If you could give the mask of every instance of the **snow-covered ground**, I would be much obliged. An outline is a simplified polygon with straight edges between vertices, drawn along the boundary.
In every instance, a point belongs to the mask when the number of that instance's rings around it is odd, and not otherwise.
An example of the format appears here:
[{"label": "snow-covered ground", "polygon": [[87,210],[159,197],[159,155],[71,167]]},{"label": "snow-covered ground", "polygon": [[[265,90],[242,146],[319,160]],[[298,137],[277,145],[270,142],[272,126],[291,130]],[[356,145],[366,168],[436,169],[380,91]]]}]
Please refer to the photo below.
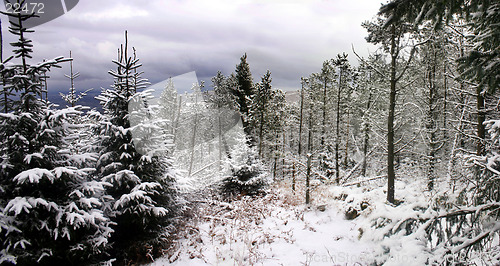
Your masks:
[{"label": "snow-covered ground", "polygon": [[[304,204],[304,180],[297,180],[297,190],[292,193],[290,179],[274,183],[266,196],[256,197],[243,196],[230,202],[216,199],[206,199],[193,210],[191,216],[183,224],[183,228],[166,256],[156,260],[151,266],[166,265],[364,265],[409,266],[450,261],[472,265],[498,265],[498,234],[491,233],[492,239],[480,250],[472,250],[470,257],[463,257],[462,253],[444,253],[450,248],[442,243],[436,245],[437,228],[431,226],[430,221],[439,221],[438,225],[459,234],[458,227],[452,224],[446,227],[450,221],[440,220],[447,213],[456,213],[455,207],[436,209],[435,205],[449,189],[444,182],[432,192],[426,190],[426,179],[407,176],[396,181],[396,194],[400,205],[389,204],[385,200],[386,179],[382,178],[362,178],[350,184],[338,185],[328,182],[323,183],[313,179],[311,191],[312,203],[308,206]],[[480,217],[483,230],[498,230],[490,227],[496,222]],[[352,209],[356,210],[352,220],[346,220],[345,213]],[[407,221],[416,221],[408,225]],[[465,246],[469,240],[465,239]]]},{"label": "snow-covered ground", "polygon": [[356,222],[346,220],[343,213],[339,213],[339,209],[334,206],[326,205],[313,205],[307,208],[302,204],[302,197],[275,189],[265,197],[259,198],[243,197],[230,203],[214,200],[208,202],[200,208],[201,213],[194,225],[186,226],[186,236],[179,241],[177,253],[169,258],[165,257],[157,260],[152,265],[239,265],[365,265],[373,261],[372,255],[373,244],[358,239],[359,233]]}]

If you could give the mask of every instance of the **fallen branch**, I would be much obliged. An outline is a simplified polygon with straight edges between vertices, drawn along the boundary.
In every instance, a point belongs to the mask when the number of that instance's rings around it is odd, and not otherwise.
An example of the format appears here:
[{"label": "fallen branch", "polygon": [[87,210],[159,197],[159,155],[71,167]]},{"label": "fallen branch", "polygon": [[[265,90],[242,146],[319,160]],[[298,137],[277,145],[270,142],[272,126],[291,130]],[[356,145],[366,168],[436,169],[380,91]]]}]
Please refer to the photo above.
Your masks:
[{"label": "fallen branch", "polygon": [[[362,159],[361,161],[356,164],[348,173],[348,174],[344,177],[342,182],[346,182],[357,169],[362,165],[363,161]],[[371,151],[366,154],[366,158],[367,157],[373,153],[378,146],[378,145],[372,149],[371,150]]]},{"label": "fallen branch", "polygon": [[[319,176],[321,179],[325,180],[329,180],[331,179],[317,172],[312,169],[310,170],[312,174]],[[307,166],[301,162],[299,161],[294,158],[293,157],[293,161],[302,166],[307,168]]]},{"label": "fallen branch", "polygon": [[388,176],[386,175],[381,175],[379,176],[378,176],[362,180],[360,180],[358,181],[345,184],[342,185],[345,187],[350,186],[357,185],[361,183],[371,181],[382,178]]}]

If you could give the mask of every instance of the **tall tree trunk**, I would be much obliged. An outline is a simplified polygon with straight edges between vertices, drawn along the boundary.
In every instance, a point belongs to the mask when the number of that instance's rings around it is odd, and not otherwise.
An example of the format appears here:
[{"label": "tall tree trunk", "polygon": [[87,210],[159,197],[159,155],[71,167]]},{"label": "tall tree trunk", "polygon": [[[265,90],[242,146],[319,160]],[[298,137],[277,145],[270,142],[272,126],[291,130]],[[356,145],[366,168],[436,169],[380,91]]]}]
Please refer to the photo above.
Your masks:
[{"label": "tall tree trunk", "polygon": [[348,159],[349,141],[349,137],[350,123],[349,110],[347,110],[347,121],[346,125],[347,127],[346,138],[345,153],[344,162],[344,166],[347,167],[348,165]]},{"label": "tall tree trunk", "polygon": [[428,161],[428,189],[431,190],[433,189],[436,176],[435,170],[437,158],[436,157],[438,143],[437,134],[437,130],[438,126],[436,121],[437,119],[435,111],[438,99],[437,98],[437,90],[435,77],[436,75],[436,65],[437,55],[435,50],[433,59],[432,64],[429,68],[428,75],[428,101],[427,120],[428,144],[428,155],[427,153]]},{"label": "tall tree trunk", "polygon": [[[263,135],[264,129],[264,119],[265,105],[265,101],[262,107],[262,110],[260,110],[260,115],[259,134],[259,158],[262,158],[262,153],[264,142],[264,133]],[[266,97],[265,95],[264,97]]]},{"label": "tall tree trunk", "polygon": [[[190,162],[189,167],[188,176],[191,176],[194,159],[195,144],[197,130],[198,124],[198,116],[197,111],[196,111],[194,119],[194,123],[192,136],[191,141],[191,151]],[[195,108],[197,108],[198,100],[198,95],[195,95]]]},{"label": "tall tree trunk", "polygon": [[387,131],[388,129],[387,138],[387,173],[388,177],[387,196],[387,201],[391,203],[395,203],[394,196],[394,187],[395,177],[394,160],[395,156],[394,147],[394,124],[395,114],[396,92],[396,82],[397,84],[396,75],[396,64],[397,54],[395,25],[391,25],[391,45],[390,52],[391,56],[390,77],[390,86],[389,105],[387,125]]},{"label": "tall tree trunk", "polygon": [[485,129],[485,125],[483,124],[485,120],[485,99],[483,93],[482,95],[482,90],[479,86],[476,88],[477,118],[477,137],[478,137],[476,154],[479,156],[484,155],[484,151]]},{"label": "tall tree trunk", "polygon": [[343,71],[342,67],[340,67],[339,78],[338,86],[337,99],[336,121],[336,133],[335,154],[335,159],[336,177],[336,183],[339,184],[340,182],[340,170],[339,159],[340,161],[339,155],[340,133],[340,103],[341,99],[342,79]]},{"label": "tall tree trunk", "polygon": [[302,152],[302,137],[303,119],[303,110],[304,100],[303,96],[304,86],[304,79],[302,82],[302,85],[300,93],[300,109],[299,128],[298,155],[300,156]]},{"label": "tall tree trunk", "polygon": [[[369,135],[370,127],[368,122],[367,121],[367,116],[365,115],[364,123],[364,132],[363,151],[363,157],[362,168],[361,170],[362,176],[366,176],[367,164],[367,158],[369,142]],[[372,96],[372,93],[370,89],[365,114],[368,112],[370,108]]]},{"label": "tall tree trunk", "polygon": [[309,113],[308,130],[308,152],[311,153],[312,153],[313,147],[313,141],[312,137],[313,133],[313,127],[312,114],[313,112],[312,107],[312,103],[310,103],[309,106]]},{"label": "tall tree trunk", "polygon": [[307,156],[307,162],[306,179],[306,187],[305,196],[306,204],[309,204],[310,202],[310,182],[311,164],[311,157],[312,157],[310,153],[308,153]]},{"label": "tall tree trunk", "polygon": [[326,115],[327,95],[327,78],[325,75],[324,80],[323,97],[322,116],[321,143],[320,142],[321,148],[322,149],[324,149],[325,140],[326,128],[326,121],[327,117]]}]

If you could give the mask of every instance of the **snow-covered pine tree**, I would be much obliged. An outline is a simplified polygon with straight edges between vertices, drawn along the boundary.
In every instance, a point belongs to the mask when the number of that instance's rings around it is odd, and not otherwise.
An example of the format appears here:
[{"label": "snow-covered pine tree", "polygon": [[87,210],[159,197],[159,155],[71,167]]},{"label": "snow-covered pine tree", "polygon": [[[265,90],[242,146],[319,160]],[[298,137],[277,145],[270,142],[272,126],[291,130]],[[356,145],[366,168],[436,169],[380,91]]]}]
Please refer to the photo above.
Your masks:
[{"label": "snow-covered pine tree", "polygon": [[277,160],[283,156],[283,129],[285,121],[289,118],[285,114],[285,102],[284,93],[280,90],[273,89],[271,83],[272,80],[270,71],[267,71],[262,77],[260,82],[255,85],[255,93],[251,100],[249,111],[249,121],[257,136],[258,144],[258,155],[261,160],[272,159],[274,164],[273,169],[276,169]]},{"label": "snow-covered pine tree", "polygon": [[[326,135],[326,129],[329,124],[329,111],[331,108],[331,92],[333,88],[332,84],[336,78],[334,69],[333,60],[325,60],[321,70],[316,77],[319,84],[321,93],[320,97],[321,101],[321,121],[320,150],[325,151],[326,149],[326,145],[325,141]],[[338,140],[335,142],[338,143]]]},{"label": "snow-covered pine tree", "polygon": [[[250,145],[247,129],[253,128],[256,123],[252,123],[252,113],[251,109],[255,107],[252,103],[253,88],[248,88],[251,84],[251,76],[245,55],[241,59],[241,63],[237,67],[237,74],[226,77],[219,71],[216,76],[212,78],[214,88],[214,92],[208,100],[217,113],[216,115],[217,131],[215,135],[218,139],[219,147],[219,159],[224,162],[221,166],[221,173],[229,173],[228,176],[223,177],[221,184],[221,191],[224,196],[229,197],[240,195],[254,195],[264,192],[266,186],[269,182],[268,177],[260,160],[259,160],[256,148]],[[247,120],[243,124],[243,129],[244,133],[231,129],[236,127],[241,118]],[[244,98],[244,106],[242,110],[242,99],[240,96]],[[244,93],[249,93],[247,97]],[[247,126],[245,130],[245,123]],[[239,85],[241,83],[243,87]]]},{"label": "snow-covered pine tree", "polygon": [[318,121],[321,121],[319,115],[321,113],[319,107],[318,107],[321,101],[321,97],[319,96],[321,93],[321,87],[318,81],[319,79],[319,73],[314,73],[309,76],[307,84],[304,88],[304,93],[303,97],[306,110],[304,115],[306,118],[304,119],[306,124],[307,132],[306,151],[311,154],[317,150],[317,145],[315,145],[318,141],[315,140],[317,133],[318,129]]},{"label": "snow-covered pine tree", "polygon": [[8,88],[15,93],[19,100],[12,103],[11,107],[0,115],[1,166],[0,171],[0,240],[2,244],[0,255],[0,264],[39,265],[74,264],[94,262],[97,256],[105,252],[112,229],[109,226],[110,222],[100,209],[102,205],[99,197],[103,190],[102,183],[93,181],[88,177],[92,169],[85,166],[86,162],[93,158],[75,158],[68,148],[68,136],[74,133],[74,129],[68,121],[72,116],[79,115],[79,111],[74,108],[56,110],[50,105],[38,98],[43,89],[42,81],[44,74],[61,63],[70,60],[60,57],[34,65],[28,63],[32,49],[31,40],[26,38],[27,33],[34,32],[23,27],[23,23],[33,16],[20,13],[3,13],[15,18],[8,29],[20,39],[13,43],[15,57],[21,59],[20,63],[9,67],[9,74],[4,80],[4,88]]},{"label": "snow-covered pine tree", "polygon": [[[139,123],[132,127],[130,119],[134,114],[129,112],[129,105],[133,101],[141,101],[148,97],[148,92],[136,92],[140,85],[134,81],[141,80],[135,73],[140,66],[139,59],[129,56],[128,47],[127,32],[125,32],[125,44],[120,47],[118,60],[113,60],[117,68],[108,72],[115,78],[111,89],[106,89],[97,97],[104,109],[104,113],[99,124],[96,129],[101,136],[98,144],[100,152],[97,164],[98,173],[104,181],[110,184],[105,190],[112,199],[108,204],[106,211],[115,223],[113,237],[115,256],[122,260],[134,243],[139,249],[144,247],[145,242],[153,241],[165,231],[170,222],[168,218],[175,216],[178,205],[178,197],[174,174],[169,160],[161,155],[161,147],[150,149],[143,147],[144,154],[138,152],[131,130],[139,130],[150,131],[152,124],[144,123]],[[150,116],[150,106],[144,105],[144,117]]]},{"label": "snow-covered pine tree", "polygon": [[12,109],[14,104],[14,94],[12,86],[7,86],[6,79],[13,76],[15,73],[13,68],[8,66],[9,61],[13,59],[13,55],[5,60],[2,58],[0,58],[1,63],[0,68],[0,79],[1,84],[0,107],[0,111],[5,113],[9,113]]},{"label": "snow-covered pine tree", "polygon": [[159,103],[159,116],[163,119],[165,119],[165,126],[166,132],[171,133],[169,134],[174,134],[174,122],[178,113],[178,94],[174,86],[172,78],[169,78],[167,83],[165,87],[160,96]]},{"label": "snow-covered pine tree", "polygon": [[[391,20],[393,14],[385,14],[375,18],[375,21],[363,23],[362,26],[366,28],[369,34],[366,41],[375,44],[380,44],[384,52],[390,56],[390,66],[389,73],[384,75],[390,85],[387,121],[387,174],[388,178],[387,191],[387,201],[391,203],[396,203],[395,196],[395,180],[396,176],[395,167],[395,162],[397,150],[396,131],[395,122],[397,114],[396,110],[397,100],[397,96],[399,84],[405,73],[413,57],[415,50],[414,46],[408,52],[408,48],[404,41],[408,34],[412,29],[411,25],[406,22],[398,20]],[[380,72],[386,71],[376,70]]]},{"label": "snow-covered pine tree", "polygon": [[230,156],[226,158],[225,167],[229,168],[231,174],[223,179],[221,186],[222,195],[229,198],[240,195],[256,195],[265,192],[266,187],[272,182],[264,166],[259,159],[256,147],[252,147],[248,145],[248,140],[245,134],[240,133],[236,136],[234,136],[235,144],[230,147]]},{"label": "snow-covered pine tree", "polygon": [[278,161],[280,161],[282,170],[284,166],[286,152],[287,148],[287,140],[285,136],[286,134],[285,130],[289,119],[289,111],[286,107],[285,93],[279,89],[273,89],[271,93],[269,105],[269,110],[267,114],[267,126],[268,130],[267,134],[267,143],[269,143],[269,149],[273,150],[272,154],[274,158],[273,171],[273,177],[276,177],[277,173],[277,169]]},{"label": "snow-covered pine tree", "polygon": [[237,81],[237,85],[233,88],[232,87],[232,92],[235,97],[236,102],[240,113],[244,131],[249,139],[249,144],[254,145],[254,130],[251,126],[248,120],[249,112],[250,98],[255,94],[255,90],[253,84],[253,80],[249,65],[247,61],[247,54],[245,53],[240,59],[240,63],[236,67],[236,73],[235,77]]},{"label": "snow-covered pine tree", "polygon": [[[355,73],[349,63],[346,52],[342,54],[338,54],[336,59],[333,60],[333,64],[337,69],[338,75],[336,97],[336,119],[335,126],[336,130],[335,153],[335,168],[336,182],[339,183],[340,179],[340,149],[339,145],[343,142],[345,142],[345,152],[343,158],[344,163],[343,164],[346,168],[349,160],[348,156],[349,152],[349,130],[350,126],[349,113],[352,113],[349,103],[351,102],[351,98],[353,87]],[[341,124],[345,124],[345,126],[341,126]]]},{"label": "snow-covered pine tree", "polygon": [[250,120],[253,125],[253,127],[257,129],[258,139],[258,154],[261,159],[263,154],[262,154],[265,143],[265,139],[264,132],[267,131],[267,119],[266,114],[270,112],[269,105],[271,95],[272,97],[271,77],[271,73],[268,69],[262,78],[260,83],[256,83],[255,95],[252,97],[251,106]]},{"label": "snow-covered pine tree", "polygon": [[357,152],[358,157],[361,164],[359,168],[361,176],[370,176],[369,173],[373,173],[377,165],[383,165],[383,162],[375,163],[370,162],[383,156],[369,156],[378,150],[380,150],[386,140],[382,138],[383,134],[376,134],[372,131],[383,128],[384,118],[383,112],[386,104],[383,98],[384,82],[383,77],[377,72],[372,70],[371,67],[376,65],[379,69],[378,64],[383,64],[383,58],[375,54],[368,57],[365,62],[361,62],[359,67],[356,69],[357,75],[356,83],[357,85],[353,93],[353,116],[352,120],[354,135],[361,148]]},{"label": "snow-covered pine tree", "polygon": [[[86,96],[88,92],[92,90],[93,89],[89,89],[79,94],[77,94],[76,89],[74,84],[74,80],[80,76],[79,72],[74,73],[73,70],[73,60],[71,60],[70,63],[70,73],[69,75],[65,75],[66,78],[70,79],[70,86],[68,94],[59,93],[62,99],[66,102],[72,107],[75,107],[76,103]],[[70,50],[70,54],[69,58],[73,59],[72,58],[72,53]]]},{"label": "snow-covered pine tree", "polygon": [[236,78],[233,74],[229,76],[225,77],[219,70],[216,76],[212,78],[212,82],[214,90],[213,94],[209,97],[208,101],[213,109],[214,108],[216,112],[216,120],[217,125],[216,134],[218,139],[219,151],[219,169],[221,166],[221,162],[223,157],[223,153],[229,157],[230,155],[225,133],[235,126],[239,119],[237,112],[236,101],[235,97],[231,92],[237,83]]}]

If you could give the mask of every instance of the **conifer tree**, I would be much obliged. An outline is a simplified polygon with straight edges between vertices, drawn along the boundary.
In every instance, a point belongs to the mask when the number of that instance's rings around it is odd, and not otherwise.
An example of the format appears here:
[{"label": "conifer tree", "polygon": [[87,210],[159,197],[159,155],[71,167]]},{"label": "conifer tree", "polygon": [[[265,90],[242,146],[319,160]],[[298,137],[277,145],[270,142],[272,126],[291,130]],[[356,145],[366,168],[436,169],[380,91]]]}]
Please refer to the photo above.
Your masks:
[{"label": "conifer tree", "polygon": [[163,128],[165,128],[167,132],[165,133],[174,134],[174,122],[177,114],[178,104],[178,95],[173,82],[171,78],[169,78],[165,87],[160,96],[159,103],[160,106],[159,115],[162,119],[165,119],[165,123]]},{"label": "conifer tree", "polygon": [[[68,94],[59,93],[62,99],[66,102],[72,107],[75,107],[76,103],[86,96],[88,92],[92,90],[93,89],[89,89],[79,94],[77,94],[74,82],[77,77],[81,76],[79,72],[74,73],[73,70],[73,60],[70,61],[70,74],[64,76],[70,80],[70,86]],[[70,53],[69,58],[73,59],[72,58],[72,53],[70,50]]]},{"label": "conifer tree", "polygon": [[75,264],[93,262],[106,251],[111,231],[110,222],[101,209],[102,205],[101,197],[103,190],[103,183],[92,180],[89,175],[93,171],[87,164],[93,160],[92,156],[77,156],[67,149],[69,137],[76,132],[70,121],[72,117],[79,115],[79,111],[74,108],[56,110],[50,105],[38,98],[43,89],[42,80],[45,73],[70,59],[59,57],[33,65],[28,62],[32,52],[32,44],[26,35],[34,31],[24,28],[22,23],[34,16],[20,13],[3,13],[12,17],[10,31],[20,39],[13,43],[15,57],[20,58],[21,62],[10,67],[8,76],[4,80],[6,86],[19,97],[0,117],[1,158],[0,181],[0,239],[2,246],[0,253],[0,263],[9,263],[23,265],[34,265]]},{"label": "conifer tree", "polygon": [[495,92],[498,86],[500,78],[500,54],[499,50],[500,44],[500,38],[498,33],[498,22],[500,19],[500,4],[495,1],[486,0],[470,1],[465,2],[457,0],[451,1],[437,0],[419,0],[415,1],[403,0],[397,0],[388,3],[381,7],[379,14],[387,16],[386,25],[392,24],[399,21],[416,25],[421,25],[428,21],[432,22],[436,30],[443,28],[443,25],[455,20],[457,16],[463,19],[467,22],[467,27],[472,34],[468,34],[467,37],[473,45],[473,48],[465,54],[458,60],[460,72],[463,77],[473,81],[477,84],[475,93],[477,106],[476,125],[476,135],[479,139],[477,142],[476,155],[485,155],[484,144],[486,140],[486,131],[484,123],[486,118],[485,95]]},{"label": "conifer tree", "polygon": [[[125,44],[120,47],[118,59],[113,61],[117,68],[108,72],[115,79],[112,88],[104,90],[98,97],[104,110],[104,114],[96,128],[96,132],[101,135],[98,145],[100,151],[97,167],[98,173],[102,180],[111,185],[106,187],[106,191],[110,197],[110,201],[106,206],[106,212],[115,224],[113,238],[114,248],[117,258],[122,259],[128,248],[135,244],[142,248],[141,241],[154,241],[169,223],[169,217],[175,216],[178,200],[174,172],[164,152],[167,148],[161,142],[151,138],[157,137],[152,130],[154,126],[149,119],[153,113],[147,102],[150,93],[146,91],[142,92],[137,90],[146,81],[135,74],[142,72],[136,71],[141,65],[138,58],[129,56],[127,33],[125,31]],[[133,130],[140,131],[139,135],[132,135]],[[129,109],[131,105],[142,107]],[[132,128],[131,121],[138,122]],[[136,82],[140,79],[142,83]]]},{"label": "conifer tree", "polygon": [[226,138],[225,133],[235,125],[239,119],[235,105],[235,96],[230,92],[235,85],[236,81],[234,74],[226,77],[219,70],[217,75],[212,78],[212,82],[214,91],[208,101],[215,108],[217,113],[216,117],[217,129],[216,128],[219,147],[219,157],[218,155],[219,170],[221,170],[224,153],[229,159],[231,156]]},{"label": "conifer tree", "polygon": [[[214,93],[210,96],[209,101],[216,110],[217,114],[217,134],[219,145],[219,159],[223,161],[221,174],[228,171],[229,175],[224,177],[221,184],[221,191],[223,195],[229,197],[241,194],[247,194],[252,195],[264,192],[266,187],[270,181],[262,163],[259,158],[256,147],[250,144],[249,138],[244,128],[245,133],[240,135],[237,130],[229,130],[237,125],[242,115],[239,95],[235,95],[235,88],[239,88],[238,83],[240,74],[232,75],[226,77],[219,71],[213,79]],[[256,118],[260,116],[260,112],[256,110],[257,106],[256,94],[251,94],[245,96],[246,114],[245,116],[247,128],[256,127]],[[246,65],[246,55],[242,59],[242,64],[238,66],[237,72],[242,73],[249,73],[248,63]],[[268,87],[270,90],[270,73],[268,73]],[[223,151],[225,151],[225,156],[223,156]],[[268,96],[272,98],[272,94]],[[245,83],[248,85],[252,83]]]},{"label": "conifer tree", "polygon": [[383,49],[390,57],[390,66],[389,73],[384,74],[385,78],[390,84],[387,123],[387,174],[388,178],[387,193],[387,201],[391,203],[395,203],[394,189],[395,185],[395,158],[396,154],[395,143],[395,128],[394,124],[396,116],[396,108],[397,94],[399,90],[398,83],[405,73],[413,57],[415,51],[414,47],[410,50],[409,55],[405,56],[405,46],[403,42],[406,33],[412,30],[410,25],[401,21],[392,20],[389,25],[382,17],[378,17],[375,22],[365,23],[363,25],[369,33],[366,41],[376,44],[381,44]]},{"label": "conifer tree", "polygon": [[226,158],[225,164],[230,170],[231,175],[224,178],[221,187],[221,191],[224,196],[229,198],[240,195],[254,195],[264,193],[266,188],[271,182],[268,174],[265,170],[264,166],[258,157],[256,147],[247,145],[248,140],[245,134],[242,133],[235,136],[235,142],[231,147],[230,151],[230,156]]},{"label": "conifer tree", "polygon": [[263,146],[265,145],[264,140],[264,132],[267,131],[266,121],[265,116],[272,110],[269,110],[270,98],[272,95],[271,78],[271,74],[269,70],[264,74],[261,82],[256,85],[256,93],[252,100],[252,113],[253,123],[258,130],[259,151],[258,153],[260,158],[262,158],[262,154]]},{"label": "conifer tree", "polygon": [[253,81],[252,76],[249,65],[247,61],[247,54],[245,53],[240,59],[240,63],[236,67],[236,75],[237,85],[233,88],[232,92],[236,99],[236,101],[241,117],[244,130],[249,140],[249,144],[254,145],[255,140],[253,136],[254,132],[249,122],[249,110],[250,100],[253,96],[255,94],[255,90],[253,86]]}]

